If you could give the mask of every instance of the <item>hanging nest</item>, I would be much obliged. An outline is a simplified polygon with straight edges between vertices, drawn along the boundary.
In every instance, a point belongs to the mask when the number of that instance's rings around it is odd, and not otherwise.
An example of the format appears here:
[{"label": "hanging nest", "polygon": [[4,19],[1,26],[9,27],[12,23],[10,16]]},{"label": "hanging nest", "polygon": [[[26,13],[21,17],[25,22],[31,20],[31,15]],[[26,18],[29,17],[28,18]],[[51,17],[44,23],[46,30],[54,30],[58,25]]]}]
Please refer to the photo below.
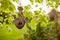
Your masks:
[{"label": "hanging nest", "polygon": [[23,28],[25,23],[25,21],[21,19],[15,19],[14,22],[15,26],[19,29]]}]

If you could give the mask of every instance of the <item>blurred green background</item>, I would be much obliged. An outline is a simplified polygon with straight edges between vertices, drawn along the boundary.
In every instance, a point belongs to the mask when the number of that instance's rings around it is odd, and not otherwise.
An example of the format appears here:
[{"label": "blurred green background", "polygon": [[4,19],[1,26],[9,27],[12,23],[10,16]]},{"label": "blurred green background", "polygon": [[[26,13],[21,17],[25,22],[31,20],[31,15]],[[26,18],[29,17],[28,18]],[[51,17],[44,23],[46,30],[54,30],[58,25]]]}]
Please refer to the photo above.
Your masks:
[{"label": "blurred green background", "polygon": [[[23,13],[25,17],[27,18],[29,22],[28,23],[27,25],[25,24],[24,27],[22,29],[19,29],[14,25],[13,20],[14,20],[14,18],[18,18],[19,17],[19,12],[17,11],[17,8],[18,6],[16,4],[19,4],[19,2],[21,2],[21,0],[19,1],[19,0],[0,0],[0,40],[59,40],[60,38],[59,38],[60,36],[57,37],[57,35],[60,35],[60,30],[58,29],[58,33],[55,32],[56,27],[55,27],[57,25],[59,29],[60,25],[58,25],[56,24],[56,20],[53,21],[52,22],[49,22],[49,20],[50,19],[48,14],[46,14],[49,10],[47,12],[44,10],[44,8],[42,8],[46,6],[46,7],[54,9],[57,11],[57,14],[60,14],[60,12],[57,9],[60,6],[60,0],[29,0],[30,1],[30,4],[27,5],[27,6],[22,6],[23,7],[23,9],[24,10]],[[44,2],[46,2],[46,5],[40,8],[40,7],[38,8],[38,5],[41,4],[43,5]],[[31,12],[32,11],[31,9],[34,9],[32,8],[33,6],[32,5],[34,5],[35,8],[38,8],[38,10],[35,10],[33,12]],[[16,3],[16,4],[13,3]],[[37,3],[35,4],[35,3]],[[19,6],[21,6],[19,5]],[[26,0],[27,1],[27,0]],[[21,4],[22,5],[22,4]],[[47,10],[47,9],[46,9]],[[31,20],[30,20],[31,19]],[[30,29],[29,28],[30,28]]]}]

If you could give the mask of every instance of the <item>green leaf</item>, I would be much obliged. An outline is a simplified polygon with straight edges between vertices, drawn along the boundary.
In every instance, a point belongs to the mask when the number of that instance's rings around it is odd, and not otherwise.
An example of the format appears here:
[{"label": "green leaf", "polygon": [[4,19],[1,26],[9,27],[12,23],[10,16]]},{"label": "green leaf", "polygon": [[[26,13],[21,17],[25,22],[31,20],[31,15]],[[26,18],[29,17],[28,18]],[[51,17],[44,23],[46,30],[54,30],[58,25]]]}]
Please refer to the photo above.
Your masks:
[{"label": "green leaf", "polygon": [[36,2],[41,3],[44,1],[42,0],[36,0]]},{"label": "green leaf", "polygon": [[30,8],[30,6],[24,6],[24,10],[27,10],[27,12]]},{"label": "green leaf", "polygon": [[39,11],[34,11],[35,15],[39,15]]},{"label": "green leaf", "polygon": [[33,5],[34,0],[30,0],[30,1]]},{"label": "green leaf", "polygon": [[6,12],[11,12],[9,11],[13,12],[15,9],[15,8],[14,4],[10,1],[6,0],[7,1],[1,1],[2,3],[0,4],[2,4],[0,8],[2,10]]}]

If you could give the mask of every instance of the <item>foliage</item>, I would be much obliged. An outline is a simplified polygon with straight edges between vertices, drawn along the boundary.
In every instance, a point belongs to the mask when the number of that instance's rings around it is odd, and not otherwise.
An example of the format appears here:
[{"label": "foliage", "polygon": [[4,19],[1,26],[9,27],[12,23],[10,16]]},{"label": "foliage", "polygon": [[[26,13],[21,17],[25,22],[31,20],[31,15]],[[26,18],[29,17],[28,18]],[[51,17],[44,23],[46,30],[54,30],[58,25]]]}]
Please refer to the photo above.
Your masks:
[{"label": "foliage", "polygon": [[47,5],[50,7],[56,8],[60,5],[59,1],[60,2],[59,0],[45,0],[47,1]]},{"label": "foliage", "polygon": [[[11,2],[16,2],[16,3],[19,1],[15,0],[0,0],[0,5],[1,3],[0,8],[0,40],[57,40],[56,34],[57,35],[55,32],[54,27],[55,23],[54,25],[55,22],[49,22],[49,16],[44,14],[47,13],[43,10],[41,9],[43,8],[39,8],[39,10],[35,10],[33,13],[29,11],[31,7],[31,5],[25,6],[24,7],[24,13],[23,11],[25,18],[26,16],[27,21],[28,21],[25,25],[23,29],[17,29],[13,23],[14,18],[20,17],[17,15],[19,15],[18,12],[15,12],[16,8],[14,4]],[[60,5],[60,1],[58,0],[46,0],[48,8],[49,7],[51,7],[55,9]],[[31,4],[34,5],[34,1],[36,3],[43,3],[44,0],[30,0]]]},{"label": "foliage", "polygon": [[[57,40],[57,38],[54,28],[54,24],[49,22],[49,18],[48,20],[49,17],[47,16],[39,15],[42,17],[39,17],[39,21],[37,20],[35,27],[36,25],[36,30],[35,30],[31,28],[33,30],[28,30],[28,34],[24,34],[25,39],[28,40]],[[44,20],[44,18],[45,18],[45,19]],[[36,19],[35,20],[36,22]]]},{"label": "foliage", "polygon": [[[17,17],[18,14],[17,14],[17,12],[15,12],[16,8],[15,5],[12,2],[17,2],[17,0],[0,0],[0,3],[1,5],[0,5],[0,40],[18,40],[20,35],[22,37],[22,35],[25,32],[23,31],[24,29],[20,31],[15,27],[15,25],[13,24],[13,19],[14,19],[14,17]],[[21,31],[22,31],[22,32]],[[21,35],[20,34],[21,34]]]}]

